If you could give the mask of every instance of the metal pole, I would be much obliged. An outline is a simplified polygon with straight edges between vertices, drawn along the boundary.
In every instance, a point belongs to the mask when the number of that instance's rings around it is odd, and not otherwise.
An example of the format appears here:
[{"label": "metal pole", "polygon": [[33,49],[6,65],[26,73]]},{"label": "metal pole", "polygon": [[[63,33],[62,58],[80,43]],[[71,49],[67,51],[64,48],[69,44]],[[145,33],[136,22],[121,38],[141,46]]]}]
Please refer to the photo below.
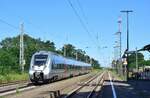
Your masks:
[{"label": "metal pole", "polygon": [[120,46],[119,44],[120,48],[120,74],[123,75],[123,71],[122,62],[122,47],[121,43],[122,45],[121,32],[121,28],[122,18],[120,16],[118,21],[119,27],[119,32],[120,42]]},{"label": "metal pole", "polygon": [[[127,10],[123,11],[120,11],[127,14],[127,51],[129,51],[129,20],[128,16],[129,12],[134,12],[131,10]],[[127,69],[126,67],[127,76],[126,77],[128,81],[129,75],[129,70],[128,66],[129,60],[128,56],[129,56],[127,52],[127,67],[126,65]]]},{"label": "metal pole", "polygon": [[23,37],[24,33],[24,29],[23,22],[20,27],[20,32],[21,30],[20,37],[20,50],[19,63],[20,67],[22,72],[24,72],[24,67],[25,63],[24,56],[24,44],[23,40],[24,42]]},{"label": "metal pole", "polygon": [[[128,15],[128,11],[127,13],[127,51],[129,51],[129,26]],[[126,73],[127,77],[127,81],[129,77],[129,66],[128,65],[129,61],[129,57],[128,59],[129,55],[127,52],[127,64],[126,69],[127,75]]]},{"label": "metal pole", "polygon": [[78,60],[78,52],[76,50],[76,60]]},{"label": "metal pole", "polygon": [[138,72],[138,52],[136,47],[136,72]]},{"label": "metal pole", "polygon": [[66,45],[64,45],[64,57],[66,57]]},{"label": "metal pole", "polygon": [[91,66],[93,62],[92,63],[92,58],[90,61]]},{"label": "metal pole", "polygon": [[86,63],[88,63],[88,57],[86,57]]},{"label": "metal pole", "polygon": [[118,27],[119,39],[120,44],[119,42],[119,44],[120,48],[119,46],[120,50],[120,54],[119,55],[121,59],[121,52],[122,54],[121,49],[122,49],[121,40],[121,24],[122,22],[121,15],[118,19]]}]

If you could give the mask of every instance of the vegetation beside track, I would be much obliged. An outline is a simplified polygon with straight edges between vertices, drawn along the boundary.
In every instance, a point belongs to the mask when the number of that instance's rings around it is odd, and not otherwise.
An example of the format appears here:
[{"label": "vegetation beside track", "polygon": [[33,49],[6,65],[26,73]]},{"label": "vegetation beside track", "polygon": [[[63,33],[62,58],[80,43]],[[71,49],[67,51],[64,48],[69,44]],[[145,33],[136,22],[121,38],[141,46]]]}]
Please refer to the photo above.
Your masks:
[{"label": "vegetation beside track", "polygon": [[97,72],[95,73],[102,71],[102,69],[98,68],[100,69],[92,69],[92,72]]},{"label": "vegetation beside track", "polygon": [[[87,55],[85,51],[81,49],[77,49],[74,45],[70,44],[65,44],[62,48],[58,49],[56,49],[55,44],[54,42],[48,40],[44,41],[43,41],[39,38],[37,39],[25,34],[24,37],[24,46],[25,54],[24,52],[25,65],[24,67],[25,71],[28,71],[30,63],[31,58],[33,54],[34,53],[41,50],[50,51],[55,52],[61,55],[63,55],[64,48],[65,48],[67,52],[66,57],[73,58],[75,59],[76,58],[76,54],[78,54],[78,60],[89,63],[92,62],[92,67],[94,68],[98,68],[100,65],[98,61],[91,57]],[[19,74],[21,72],[19,64],[19,48],[20,42],[19,44],[20,37],[19,35],[15,37],[10,37],[6,38],[1,41],[0,42],[0,81],[9,81],[14,79],[14,80],[18,79],[18,77],[24,77],[24,74],[23,75]],[[26,75],[25,75],[26,78],[28,76]],[[10,77],[12,76],[13,78]],[[14,78],[15,76],[15,79]]]},{"label": "vegetation beside track", "polygon": [[7,83],[19,81],[28,80],[28,73],[21,73],[23,74],[19,73],[7,73],[9,74],[0,75],[0,84],[5,83]]},{"label": "vegetation beside track", "polygon": [[42,41],[39,37],[39,39],[32,38],[31,36],[25,34],[24,37],[24,42],[25,56],[24,54],[25,62],[25,67],[24,65],[25,72],[23,73],[22,74],[20,69],[19,62],[19,40],[20,36],[18,36],[10,38],[6,38],[1,41],[0,42],[0,84],[2,83],[15,82],[13,81],[27,80],[28,78],[28,72],[31,58],[33,53],[34,53],[37,51],[42,50],[55,52],[61,55],[63,55],[64,47],[66,48],[67,53],[66,57],[70,57],[75,59],[76,57],[76,53],[78,53],[78,59],[81,61],[90,63],[91,60],[92,62],[92,67],[94,68],[94,72],[96,69],[97,71],[100,70],[95,68],[100,68],[100,65],[98,61],[93,58],[92,58],[86,54],[86,52],[81,49],[76,49],[76,47],[70,44],[67,44],[60,49],[57,50],[55,46],[55,43],[48,40],[46,41]]},{"label": "vegetation beside track", "polygon": [[111,70],[111,74],[116,78],[119,80],[125,80],[125,77],[121,75],[117,74],[118,73],[114,70]]}]

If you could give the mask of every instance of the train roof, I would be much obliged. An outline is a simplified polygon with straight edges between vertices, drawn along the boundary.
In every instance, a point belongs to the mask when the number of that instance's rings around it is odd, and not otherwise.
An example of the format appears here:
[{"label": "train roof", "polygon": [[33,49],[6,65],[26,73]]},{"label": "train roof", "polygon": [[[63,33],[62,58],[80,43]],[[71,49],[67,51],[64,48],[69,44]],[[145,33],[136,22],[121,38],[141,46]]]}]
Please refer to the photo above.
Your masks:
[{"label": "train roof", "polygon": [[48,51],[40,51],[35,53],[36,54],[49,54],[51,59],[54,64],[63,64],[72,65],[77,66],[75,65],[80,66],[90,66],[92,65],[84,62],[78,61],[74,59],[64,57],[56,53]]}]

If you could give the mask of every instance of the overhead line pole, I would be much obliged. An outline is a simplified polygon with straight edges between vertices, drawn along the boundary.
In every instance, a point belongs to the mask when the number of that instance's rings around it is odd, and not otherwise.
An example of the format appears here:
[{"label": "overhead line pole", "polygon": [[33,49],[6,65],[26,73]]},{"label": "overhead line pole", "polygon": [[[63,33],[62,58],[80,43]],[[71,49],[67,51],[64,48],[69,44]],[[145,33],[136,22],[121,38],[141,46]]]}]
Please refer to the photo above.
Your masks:
[{"label": "overhead line pole", "polygon": [[76,51],[76,60],[78,60],[78,51]]},{"label": "overhead line pole", "polygon": [[24,33],[24,29],[23,22],[20,26],[20,32],[21,30],[20,37],[20,50],[19,63],[20,67],[22,72],[24,72],[24,67],[25,63],[24,56],[24,37],[23,39]]},{"label": "overhead line pole", "polygon": [[[128,16],[130,12],[134,12],[131,10],[123,10],[119,12],[126,13],[127,17],[127,52],[129,51],[129,17]],[[129,57],[128,52],[127,54],[127,60],[126,73],[127,71],[126,76],[127,81],[129,77],[129,65],[128,67],[129,60],[128,55]]]},{"label": "overhead line pole", "polygon": [[122,45],[121,32],[121,25],[122,21],[120,16],[118,20],[118,25],[119,29],[118,30],[119,36],[119,40],[120,44],[119,42],[120,46],[119,44],[120,48],[120,55],[119,55],[121,59],[122,54],[121,50],[122,52],[122,47],[121,43]]},{"label": "overhead line pole", "polygon": [[64,56],[65,58],[66,56],[66,48],[67,48],[65,44],[64,47],[64,54],[63,52]]},{"label": "overhead line pole", "polygon": [[138,72],[138,55],[137,46],[136,49],[136,72]]}]

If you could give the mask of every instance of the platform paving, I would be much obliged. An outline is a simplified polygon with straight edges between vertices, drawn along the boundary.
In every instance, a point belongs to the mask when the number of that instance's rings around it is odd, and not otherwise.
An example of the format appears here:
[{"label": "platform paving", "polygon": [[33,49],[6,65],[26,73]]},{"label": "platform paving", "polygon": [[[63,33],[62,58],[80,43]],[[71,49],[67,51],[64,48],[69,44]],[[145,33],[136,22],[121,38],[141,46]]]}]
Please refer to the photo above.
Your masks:
[{"label": "platform paving", "polygon": [[[130,80],[127,82],[115,79],[111,82],[113,83],[116,95],[116,98],[146,98],[150,98],[150,81],[138,80]],[[98,98],[115,98],[113,95],[112,89],[109,78],[108,80],[106,80]]]}]

